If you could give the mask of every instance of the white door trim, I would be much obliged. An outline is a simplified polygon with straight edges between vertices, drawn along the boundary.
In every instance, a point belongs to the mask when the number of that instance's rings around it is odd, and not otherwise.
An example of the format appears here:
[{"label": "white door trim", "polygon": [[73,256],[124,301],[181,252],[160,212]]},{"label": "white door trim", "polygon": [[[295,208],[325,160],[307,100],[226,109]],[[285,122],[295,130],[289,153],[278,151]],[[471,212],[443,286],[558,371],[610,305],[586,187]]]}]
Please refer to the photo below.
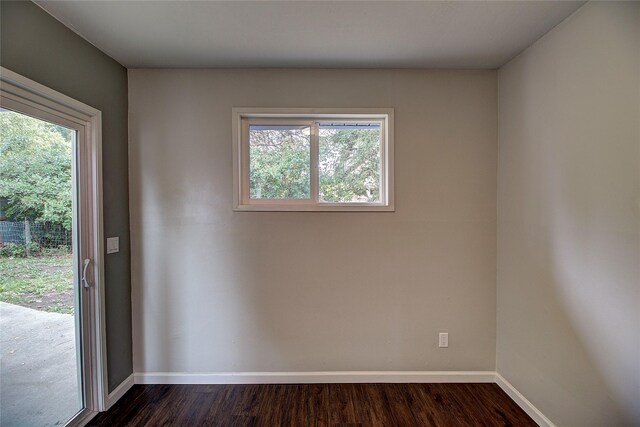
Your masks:
[{"label": "white door trim", "polygon": [[[103,240],[102,173],[102,125],[101,112],[96,109],[3,67],[0,67],[0,95],[4,101],[18,103],[40,111],[47,115],[58,117],[62,120],[74,122],[84,129],[84,137],[87,157],[82,160],[91,164],[85,178],[88,184],[82,191],[81,199],[87,201],[84,207],[89,214],[94,227],[91,227],[92,247],[88,249],[93,260],[93,285],[89,292],[89,308],[91,312],[88,328],[89,340],[88,350],[90,354],[85,355],[89,358],[90,370],[86,376],[90,396],[87,396],[86,407],[91,412],[103,411],[106,407],[108,392],[104,285]],[[86,416],[80,417],[84,420],[91,419]]]},{"label": "white door trim", "polygon": [[108,394],[106,404],[105,411],[108,410],[134,385],[134,374],[132,374],[128,377],[118,386],[112,391]]}]

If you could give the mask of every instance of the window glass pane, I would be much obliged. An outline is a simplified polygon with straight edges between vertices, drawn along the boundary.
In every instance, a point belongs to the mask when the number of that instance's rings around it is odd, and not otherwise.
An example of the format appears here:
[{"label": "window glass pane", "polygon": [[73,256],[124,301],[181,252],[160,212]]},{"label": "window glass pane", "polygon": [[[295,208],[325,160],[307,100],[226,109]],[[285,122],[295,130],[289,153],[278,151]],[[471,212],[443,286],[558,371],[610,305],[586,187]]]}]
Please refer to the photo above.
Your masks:
[{"label": "window glass pane", "polygon": [[379,123],[323,123],[319,125],[319,198],[321,202],[337,203],[380,202],[381,148],[381,127]]},{"label": "window glass pane", "polygon": [[74,261],[78,256],[72,236],[77,220],[72,208],[75,197],[73,170],[79,162],[74,157],[77,131],[11,110],[0,108],[0,245],[3,250],[0,254],[0,340],[2,346],[0,369],[0,426],[40,426],[63,425],[85,407],[82,389],[82,358],[81,343],[79,302],[80,292]]},{"label": "window glass pane", "polygon": [[251,199],[310,199],[310,127],[303,125],[249,125],[249,151],[250,173],[249,193]]}]

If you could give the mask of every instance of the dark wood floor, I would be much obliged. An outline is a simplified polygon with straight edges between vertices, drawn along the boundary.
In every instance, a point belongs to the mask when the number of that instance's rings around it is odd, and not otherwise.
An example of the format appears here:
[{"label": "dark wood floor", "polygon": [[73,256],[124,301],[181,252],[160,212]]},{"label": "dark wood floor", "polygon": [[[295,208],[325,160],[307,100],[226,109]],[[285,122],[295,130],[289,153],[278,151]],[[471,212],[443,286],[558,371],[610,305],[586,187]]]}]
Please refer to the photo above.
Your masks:
[{"label": "dark wood floor", "polygon": [[303,384],[292,385],[136,385],[107,412],[98,415],[89,425],[94,426],[328,426],[343,425],[388,426],[537,426],[496,384]]}]

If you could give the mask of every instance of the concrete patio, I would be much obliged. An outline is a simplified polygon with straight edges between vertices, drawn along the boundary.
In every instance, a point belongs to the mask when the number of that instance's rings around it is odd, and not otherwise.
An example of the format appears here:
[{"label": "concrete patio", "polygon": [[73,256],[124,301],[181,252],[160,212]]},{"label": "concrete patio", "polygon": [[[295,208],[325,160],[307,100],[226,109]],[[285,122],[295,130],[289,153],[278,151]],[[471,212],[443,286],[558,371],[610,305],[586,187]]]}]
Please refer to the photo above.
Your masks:
[{"label": "concrete patio", "polygon": [[5,427],[19,426],[23,427],[64,425],[80,408],[76,362],[76,352],[74,319],[73,315],[44,312],[6,303],[0,301],[0,426]]}]

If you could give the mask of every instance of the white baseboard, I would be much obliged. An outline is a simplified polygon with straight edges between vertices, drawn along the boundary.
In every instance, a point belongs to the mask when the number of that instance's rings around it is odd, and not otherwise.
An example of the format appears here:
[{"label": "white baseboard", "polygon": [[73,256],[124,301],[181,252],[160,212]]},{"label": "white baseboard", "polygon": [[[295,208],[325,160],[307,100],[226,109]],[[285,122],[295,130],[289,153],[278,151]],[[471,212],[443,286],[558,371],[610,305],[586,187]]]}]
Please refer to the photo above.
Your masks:
[{"label": "white baseboard", "polygon": [[496,384],[522,409],[541,427],[556,427],[554,423],[552,422],[526,398],[510,383],[501,375],[496,372],[495,379]]},{"label": "white baseboard", "polygon": [[163,372],[135,373],[135,384],[293,384],[316,383],[475,383],[495,383],[495,372],[491,371],[338,371],[328,371],[326,372],[232,372],[210,373],[169,373]]},{"label": "white baseboard", "polygon": [[135,378],[134,374],[132,374],[128,377],[110,393],[107,397],[105,404],[105,410],[109,410],[135,383]]}]

